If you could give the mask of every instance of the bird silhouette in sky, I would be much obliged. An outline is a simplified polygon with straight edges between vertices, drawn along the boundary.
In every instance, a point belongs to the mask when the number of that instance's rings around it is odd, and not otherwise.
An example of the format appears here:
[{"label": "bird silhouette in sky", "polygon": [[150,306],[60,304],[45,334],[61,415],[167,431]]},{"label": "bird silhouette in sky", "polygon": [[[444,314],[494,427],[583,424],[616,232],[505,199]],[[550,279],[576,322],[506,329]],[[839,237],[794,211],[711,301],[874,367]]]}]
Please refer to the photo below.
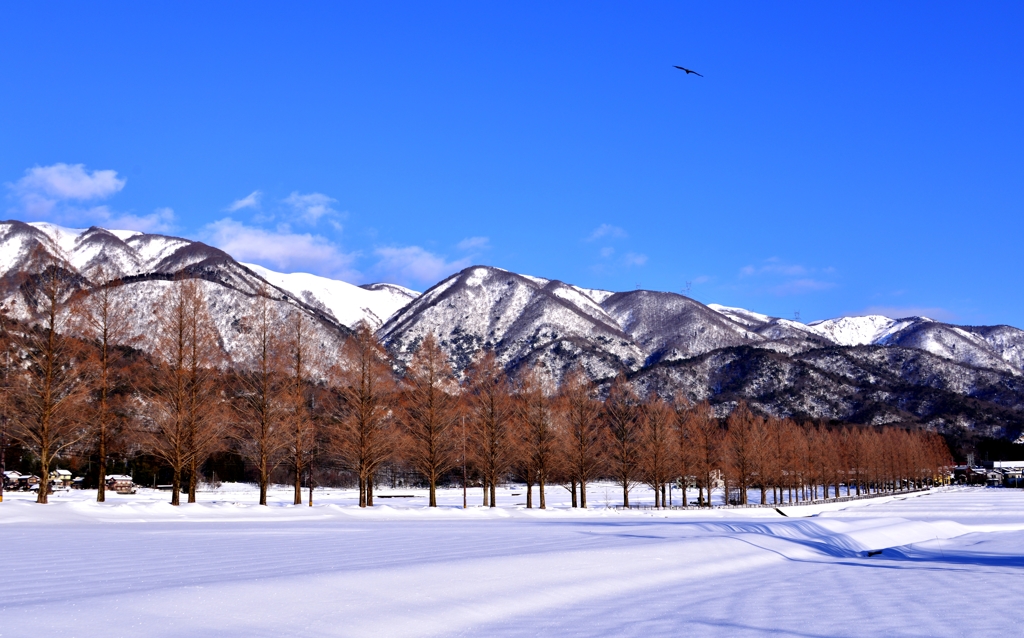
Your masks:
[{"label": "bird silhouette in sky", "polygon": [[694,74],[700,77],[704,77],[703,75],[697,72],[687,68],[680,66],[676,65],[672,65],[676,68],[685,71],[686,75],[693,74]]}]

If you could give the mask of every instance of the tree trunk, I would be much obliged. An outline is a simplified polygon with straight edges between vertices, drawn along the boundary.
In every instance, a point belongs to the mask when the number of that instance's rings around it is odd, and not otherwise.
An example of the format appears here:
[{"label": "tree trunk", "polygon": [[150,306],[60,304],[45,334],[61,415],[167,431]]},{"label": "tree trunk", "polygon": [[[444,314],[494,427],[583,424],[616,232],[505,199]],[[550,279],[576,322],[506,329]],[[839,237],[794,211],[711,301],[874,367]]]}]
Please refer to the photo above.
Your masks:
[{"label": "tree trunk", "polygon": [[196,488],[198,473],[198,468],[194,454],[190,466],[189,474],[188,497],[188,503],[196,503]]},{"label": "tree trunk", "polygon": [[181,484],[180,469],[174,469],[172,477],[172,493],[171,506],[180,506],[180,492]]},{"label": "tree trunk", "polygon": [[293,505],[302,505],[301,467],[300,462],[295,464],[294,486]]},{"label": "tree trunk", "polygon": [[540,509],[546,509],[545,490],[545,480],[543,472],[538,477],[539,506]]},{"label": "tree trunk", "polygon": [[482,498],[482,505],[485,507],[489,507],[490,504],[488,487],[488,483],[486,479],[482,479],[482,489],[483,493]]},{"label": "tree trunk", "polygon": [[367,506],[372,507],[373,505],[373,494],[374,484],[373,475],[372,473],[367,477],[366,486],[366,502]]},{"label": "tree trunk", "polygon": [[496,507],[496,481],[490,481],[490,507]]},{"label": "tree trunk", "polygon": [[366,493],[365,478],[361,473],[358,478],[359,500],[359,507],[366,507]]},{"label": "tree trunk", "polygon": [[587,508],[586,489],[586,484],[584,481],[580,481],[579,485],[580,497],[580,508]]},{"label": "tree trunk", "polygon": [[577,485],[575,480],[572,480],[570,484],[571,500],[571,507],[576,509],[579,505],[578,504],[576,488]]},{"label": "tree trunk", "polygon": [[48,504],[49,480],[49,474],[50,458],[48,452],[44,449],[40,459],[41,465],[41,472],[39,492],[38,493],[36,502],[40,504]]},{"label": "tree trunk", "polygon": [[526,501],[526,509],[532,509],[533,505],[533,487],[532,482],[527,482]]},{"label": "tree trunk", "polygon": [[106,432],[105,423],[101,423],[99,435],[99,448],[98,479],[97,502],[105,502],[106,457]]},{"label": "tree trunk", "polygon": [[431,476],[429,482],[429,507],[437,507],[436,490],[436,481],[435,477]]}]

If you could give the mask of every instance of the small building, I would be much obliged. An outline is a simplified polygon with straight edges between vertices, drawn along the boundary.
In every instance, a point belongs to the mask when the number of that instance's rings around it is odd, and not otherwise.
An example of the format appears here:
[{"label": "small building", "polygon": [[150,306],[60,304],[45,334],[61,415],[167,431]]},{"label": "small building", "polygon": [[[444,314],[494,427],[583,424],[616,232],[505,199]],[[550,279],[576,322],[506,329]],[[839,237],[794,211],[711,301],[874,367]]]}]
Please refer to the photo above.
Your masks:
[{"label": "small building", "polygon": [[106,478],[106,488],[114,491],[119,494],[134,494],[136,491],[132,476],[127,475],[108,475]]},{"label": "small building", "polygon": [[23,475],[16,471],[7,471],[3,473],[3,486],[4,490],[9,491],[20,489],[21,480]]},{"label": "small building", "polygon": [[57,469],[50,473],[49,479],[51,488],[56,489],[70,489],[73,482],[73,476],[71,472],[67,470]]},{"label": "small building", "polygon": [[1024,461],[994,461],[992,471],[998,473],[998,484],[1008,487],[1024,487]]}]

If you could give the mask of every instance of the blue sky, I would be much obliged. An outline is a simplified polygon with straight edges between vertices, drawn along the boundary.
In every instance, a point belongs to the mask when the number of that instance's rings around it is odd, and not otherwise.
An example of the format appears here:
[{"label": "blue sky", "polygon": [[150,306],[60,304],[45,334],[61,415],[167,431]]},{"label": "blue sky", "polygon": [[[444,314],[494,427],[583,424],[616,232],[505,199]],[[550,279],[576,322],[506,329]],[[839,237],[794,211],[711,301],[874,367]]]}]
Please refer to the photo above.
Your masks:
[{"label": "blue sky", "polygon": [[[0,8],[0,198],[7,218],[142,229],[200,239],[276,270],[313,272],[357,282],[394,281],[422,289],[463,266],[480,262],[590,287],[684,291],[697,299],[807,320],[857,313],[922,314],[962,323],[1024,323],[1020,242],[1024,226],[1024,6],[1020,3],[645,3],[383,4],[214,3],[5,3]],[[694,68],[705,76],[684,75],[673,64]]]}]

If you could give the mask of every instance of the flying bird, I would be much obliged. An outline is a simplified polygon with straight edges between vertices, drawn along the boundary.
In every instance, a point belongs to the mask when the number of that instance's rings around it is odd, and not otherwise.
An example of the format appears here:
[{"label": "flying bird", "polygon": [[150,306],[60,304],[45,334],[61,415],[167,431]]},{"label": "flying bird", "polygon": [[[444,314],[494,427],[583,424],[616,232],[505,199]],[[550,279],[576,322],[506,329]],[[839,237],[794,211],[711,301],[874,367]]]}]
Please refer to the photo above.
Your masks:
[{"label": "flying bird", "polygon": [[676,65],[672,65],[676,68],[685,71],[686,74],[694,74],[700,77],[704,77],[703,75],[697,72],[687,68],[680,66]]}]

